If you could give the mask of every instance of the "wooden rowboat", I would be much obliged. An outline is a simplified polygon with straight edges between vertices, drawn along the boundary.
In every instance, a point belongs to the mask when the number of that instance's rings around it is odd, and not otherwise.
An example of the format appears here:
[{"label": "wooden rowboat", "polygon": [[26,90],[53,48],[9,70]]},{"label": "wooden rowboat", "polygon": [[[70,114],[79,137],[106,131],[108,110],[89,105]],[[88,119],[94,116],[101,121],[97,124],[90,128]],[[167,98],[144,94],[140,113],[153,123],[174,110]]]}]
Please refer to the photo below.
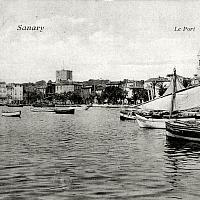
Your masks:
[{"label": "wooden rowboat", "polygon": [[122,121],[127,120],[135,120],[136,119],[135,110],[123,110],[121,111],[120,112],[120,120],[124,120]]}]

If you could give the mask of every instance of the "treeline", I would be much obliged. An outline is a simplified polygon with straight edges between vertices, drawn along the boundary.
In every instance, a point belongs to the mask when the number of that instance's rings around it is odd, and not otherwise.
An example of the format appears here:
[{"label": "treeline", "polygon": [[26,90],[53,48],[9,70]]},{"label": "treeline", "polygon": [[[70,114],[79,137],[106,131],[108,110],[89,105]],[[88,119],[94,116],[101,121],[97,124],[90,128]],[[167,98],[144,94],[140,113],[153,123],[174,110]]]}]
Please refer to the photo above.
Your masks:
[{"label": "treeline", "polygon": [[44,95],[42,92],[38,91],[26,92],[25,97],[25,99],[26,103],[31,104],[38,102],[54,103],[69,104],[67,103],[76,104],[88,104],[97,103],[101,104],[105,103],[112,104],[122,104],[126,100],[127,103],[132,104],[137,104],[138,102],[147,101],[148,97],[147,90],[143,89],[133,89],[133,94],[131,98],[127,98],[127,91],[124,90],[120,87],[112,86],[108,86],[110,87],[106,87],[101,93],[94,92],[96,91],[90,93],[86,95],[82,95],[80,91],[72,91],[65,93],[67,92],[60,94],[48,94],[48,96]]}]

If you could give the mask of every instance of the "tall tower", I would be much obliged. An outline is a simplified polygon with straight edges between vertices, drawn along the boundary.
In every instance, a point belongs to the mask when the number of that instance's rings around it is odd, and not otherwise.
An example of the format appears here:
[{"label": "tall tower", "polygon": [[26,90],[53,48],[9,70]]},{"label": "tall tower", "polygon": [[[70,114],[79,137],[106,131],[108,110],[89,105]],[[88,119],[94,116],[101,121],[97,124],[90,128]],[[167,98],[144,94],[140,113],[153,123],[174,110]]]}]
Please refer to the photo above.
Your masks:
[{"label": "tall tower", "polygon": [[67,81],[72,81],[72,71],[70,70],[66,70],[62,69],[64,70],[57,70],[56,73],[56,82]]}]

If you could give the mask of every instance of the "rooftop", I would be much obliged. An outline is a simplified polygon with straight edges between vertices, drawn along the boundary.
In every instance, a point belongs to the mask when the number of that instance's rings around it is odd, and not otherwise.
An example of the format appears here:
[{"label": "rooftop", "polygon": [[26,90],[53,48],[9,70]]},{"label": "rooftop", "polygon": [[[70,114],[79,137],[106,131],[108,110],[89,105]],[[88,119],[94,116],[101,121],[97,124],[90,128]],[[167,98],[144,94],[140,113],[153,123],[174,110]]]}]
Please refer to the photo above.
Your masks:
[{"label": "rooftop", "polygon": [[169,82],[171,81],[167,78],[163,77],[160,77],[156,78],[151,78],[145,81],[146,82]]}]

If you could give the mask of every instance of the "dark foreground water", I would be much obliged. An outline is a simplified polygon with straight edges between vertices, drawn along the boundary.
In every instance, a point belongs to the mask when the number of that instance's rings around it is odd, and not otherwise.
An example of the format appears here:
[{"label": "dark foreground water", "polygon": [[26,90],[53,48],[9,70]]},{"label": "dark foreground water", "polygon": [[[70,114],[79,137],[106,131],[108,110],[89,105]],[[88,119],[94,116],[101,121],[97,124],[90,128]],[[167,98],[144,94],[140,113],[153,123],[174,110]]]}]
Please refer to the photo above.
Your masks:
[{"label": "dark foreground water", "polygon": [[137,124],[132,121],[128,122],[119,120],[119,109],[92,108],[86,111],[78,111],[73,115],[59,115],[52,113],[38,113],[30,112],[30,108],[24,106],[21,118],[10,118],[0,117],[0,199],[21,199],[48,200],[67,199],[71,200],[112,199],[200,199],[200,145],[193,143],[187,143],[173,142],[166,140],[165,131],[161,130],[150,130],[140,129]]}]

